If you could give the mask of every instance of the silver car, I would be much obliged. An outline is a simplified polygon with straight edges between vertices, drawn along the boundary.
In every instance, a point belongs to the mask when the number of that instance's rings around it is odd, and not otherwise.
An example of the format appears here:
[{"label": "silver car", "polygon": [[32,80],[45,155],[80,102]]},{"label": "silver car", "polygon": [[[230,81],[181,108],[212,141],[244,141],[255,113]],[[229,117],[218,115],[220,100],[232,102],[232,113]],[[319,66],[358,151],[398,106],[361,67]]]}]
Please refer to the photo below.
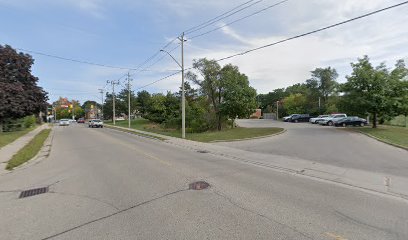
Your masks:
[{"label": "silver car", "polygon": [[88,127],[92,128],[96,127],[97,128],[103,128],[103,122],[99,119],[93,119],[89,121]]},{"label": "silver car", "polygon": [[70,124],[70,123],[69,119],[60,119],[59,122],[59,126],[69,126]]},{"label": "silver car", "polygon": [[330,116],[328,115],[319,115],[319,116],[314,118],[310,118],[309,121],[310,123],[315,124],[319,123],[319,122],[324,120],[326,118]]}]

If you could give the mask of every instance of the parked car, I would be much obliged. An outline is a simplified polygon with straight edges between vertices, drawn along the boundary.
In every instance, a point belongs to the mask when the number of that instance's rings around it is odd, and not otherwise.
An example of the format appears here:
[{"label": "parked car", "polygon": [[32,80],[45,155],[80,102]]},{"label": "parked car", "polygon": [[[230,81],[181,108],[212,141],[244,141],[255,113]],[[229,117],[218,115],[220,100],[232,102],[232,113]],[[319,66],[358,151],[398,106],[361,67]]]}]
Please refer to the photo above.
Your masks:
[{"label": "parked car", "polygon": [[85,123],[85,119],[83,118],[79,118],[77,121],[77,123]]},{"label": "parked car", "polygon": [[332,114],[328,117],[327,117],[320,121],[319,122],[320,125],[324,125],[333,126],[335,121],[340,119],[341,118],[345,118],[348,116],[345,114],[340,113],[338,114]]},{"label": "parked car", "polygon": [[310,123],[315,124],[319,123],[321,121],[330,116],[331,115],[319,115],[318,117],[310,118],[309,121]]},{"label": "parked car", "polygon": [[363,126],[367,125],[367,121],[365,119],[354,116],[350,117],[348,117],[342,118],[334,122],[334,125],[337,126],[344,126],[342,127],[351,126]]},{"label": "parked car", "polygon": [[98,127],[103,128],[103,122],[99,119],[93,119],[89,121],[88,127],[92,127],[93,128],[95,127],[100,128]]},{"label": "parked car", "polygon": [[309,114],[296,114],[294,115],[286,121],[291,122],[296,122],[294,123],[301,122],[308,122],[310,118]]},{"label": "parked car", "polygon": [[286,116],[282,118],[284,122],[286,122],[291,118],[296,115],[299,115],[297,114],[292,114],[288,116]]},{"label": "parked car", "polygon": [[70,123],[69,119],[60,119],[59,122],[59,126],[69,126],[70,124]]}]

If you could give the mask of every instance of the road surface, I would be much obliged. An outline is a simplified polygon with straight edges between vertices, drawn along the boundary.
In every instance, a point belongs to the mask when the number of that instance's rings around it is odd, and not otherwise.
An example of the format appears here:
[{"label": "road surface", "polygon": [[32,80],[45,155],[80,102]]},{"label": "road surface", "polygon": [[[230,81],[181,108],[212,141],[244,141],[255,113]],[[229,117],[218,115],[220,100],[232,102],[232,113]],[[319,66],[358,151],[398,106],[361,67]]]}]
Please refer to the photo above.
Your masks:
[{"label": "road surface", "polygon": [[216,144],[231,147],[248,151],[262,153],[286,156],[342,167],[365,170],[366,171],[382,173],[398,176],[408,177],[408,151],[378,141],[361,134],[345,130],[346,129],[324,126],[314,125],[307,123],[291,123],[279,122],[272,120],[237,120],[238,125],[244,127],[281,127],[287,129],[285,133],[280,135],[267,138],[245,141],[218,143]]},{"label": "road surface", "polygon": [[[362,191],[344,186],[318,181],[232,160],[222,157],[181,148],[158,140],[148,139],[108,129],[90,129],[81,124],[67,127],[55,127],[50,157],[38,163],[0,176],[0,239],[192,239],[279,239],[364,240],[408,239],[408,208],[407,201]],[[49,193],[18,199],[21,190],[49,186]],[[207,181],[211,186],[204,190],[189,190],[187,185],[198,180]]]}]

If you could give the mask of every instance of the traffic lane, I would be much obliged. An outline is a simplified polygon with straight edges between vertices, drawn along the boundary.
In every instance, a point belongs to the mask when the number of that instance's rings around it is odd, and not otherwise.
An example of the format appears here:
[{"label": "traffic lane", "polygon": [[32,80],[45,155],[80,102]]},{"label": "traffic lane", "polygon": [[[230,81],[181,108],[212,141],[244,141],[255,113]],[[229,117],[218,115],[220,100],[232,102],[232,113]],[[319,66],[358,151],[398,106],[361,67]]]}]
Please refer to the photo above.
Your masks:
[{"label": "traffic lane", "polygon": [[[82,126],[55,127],[52,150],[49,158],[29,168],[23,169],[0,177],[0,217],[0,239],[40,239],[48,236],[55,231],[61,231],[80,223],[90,221],[127,207],[137,202],[147,201],[160,195],[164,192],[176,190],[180,186],[186,186],[187,182],[178,174],[169,171],[159,162],[131,150],[126,146],[116,144],[108,138],[104,138],[99,135],[96,129],[89,129]],[[43,187],[51,185],[49,193],[18,200],[20,190],[38,187]]]},{"label": "traffic lane", "polygon": [[[299,237],[286,239],[298,239],[302,236],[313,236],[313,239],[324,239],[328,236],[346,236],[352,239],[364,239],[368,236],[372,239],[397,239],[396,234],[407,237],[404,223],[407,219],[407,206],[403,203],[394,203],[394,201],[348,189],[343,189],[323,183],[307,180],[305,185],[305,180],[279,173],[272,173],[268,170],[261,168],[238,164],[223,158],[215,158],[206,154],[186,154],[185,150],[171,147],[172,151],[168,151],[167,145],[159,142],[154,147],[154,154],[165,157],[174,167],[185,174],[189,174],[198,179],[205,179],[212,184],[211,192],[223,198],[238,209],[244,210],[259,217],[278,225],[287,230],[287,234],[293,234],[294,228],[299,230]],[[112,137],[118,137],[127,142],[133,142],[145,150],[153,147],[148,142],[135,140],[140,137],[111,130],[107,130]],[[200,211],[194,208],[195,204],[182,204],[189,211]],[[382,209],[385,207],[384,211],[376,211],[377,207]],[[200,203],[200,209],[207,207]],[[218,218],[218,214],[211,217]],[[161,235],[154,235],[155,239]],[[174,235],[174,239],[181,236]],[[182,203],[182,199],[177,199]],[[136,235],[141,233],[136,231]],[[372,227],[363,227],[367,225]]]},{"label": "traffic lane", "polygon": [[[83,212],[74,218],[69,217],[72,209],[86,205],[76,202],[72,206],[60,203],[56,198],[52,202],[66,211],[56,216],[46,208],[34,204],[25,208],[33,223],[19,225],[13,222],[7,225],[11,231],[18,233],[7,239],[19,238],[18,230],[29,233],[43,233],[35,236],[50,236],[67,231],[55,238],[72,239],[132,239],[136,237],[153,239],[166,237],[170,239],[204,237],[226,239],[228,235],[236,239],[246,239],[250,238],[269,239],[273,236],[277,239],[327,239],[328,234],[332,236],[344,236],[354,239],[368,239],[362,237],[369,236],[373,239],[396,239],[397,234],[406,238],[405,228],[401,224],[407,219],[406,204],[400,202],[345,188],[279,173],[266,169],[207,154],[201,154],[176,147],[160,141],[154,141],[115,131],[102,129],[66,128],[64,134],[56,135],[58,146],[63,146],[58,157],[78,154],[79,158],[71,156],[64,161],[50,159],[34,166],[55,162],[55,169],[66,162],[90,166],[81,171],[74,167],[64,169],[67,174],[65,179],[56,185],[58,191],[80,196],[83,201],[88,200],[108,203],[119,209],[111,215],[106,211],[114,211],[110,205],[96,213],[82,208]],[[199,191],[185,191],[190,180],[206,180],[212,185],[209,190]],[[57,219],[54,224],[47,223],[44,218]],[[44,209],[41,216],[33,209]],[[41,199],[49,196],[45,194],[36,197]],[[372,225],[369,229],[358,225]],[[8,209],[17,216],[19,212]],[[121,174],[113,174],[117,168]],[[40,175],[33,169],[32,175]],[[69,202],[65,197],[59,200]],[[345,220],[345,215],[353,220]],[[152,156],[145,159],[140,156]],[[126,171],[128,167],[135,171]],[[89,139],[94,139],[95,146]],[[144,175],[135,174],[139,168],[139,173]]]},{"label": "traffic lane", "polygon": [[221,145],[236,148],[253,152],[265,153],[288,156],[341,167],[352,168],[398,176],[408,177],[408,151],[385,144],[361,134],[334,127],[318,126],[306,123],[285,123],[273,121],[265,121],[259,120],[255,121],[246,120],[237,122],[240,126],[251,127],[284,127],[288,130],[284,133],[276,136],[260,139],[232,142],[215,143]]}]

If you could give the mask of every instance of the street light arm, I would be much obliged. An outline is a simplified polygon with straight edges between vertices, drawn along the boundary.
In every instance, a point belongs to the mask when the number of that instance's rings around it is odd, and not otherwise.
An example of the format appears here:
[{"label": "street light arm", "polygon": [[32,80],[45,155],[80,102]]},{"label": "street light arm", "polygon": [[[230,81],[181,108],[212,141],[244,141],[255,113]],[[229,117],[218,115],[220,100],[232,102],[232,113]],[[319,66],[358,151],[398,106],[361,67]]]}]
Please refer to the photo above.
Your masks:
[{"label": "street light arm", "polygon": [[179,66],[181,68],[183,68],[179,62],[167,51],[162,49],[159,51],[167,53]]}]

